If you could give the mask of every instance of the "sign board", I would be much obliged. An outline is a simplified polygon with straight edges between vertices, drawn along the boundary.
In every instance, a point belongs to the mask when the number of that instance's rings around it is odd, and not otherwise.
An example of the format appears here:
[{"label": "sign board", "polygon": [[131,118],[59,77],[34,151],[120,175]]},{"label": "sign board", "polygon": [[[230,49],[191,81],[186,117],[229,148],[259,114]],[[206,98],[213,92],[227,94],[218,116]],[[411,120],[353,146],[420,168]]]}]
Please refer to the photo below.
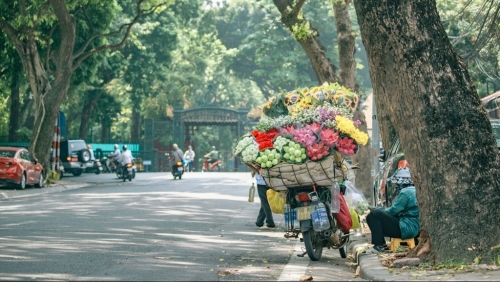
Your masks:
[{"label": "sign board", "polygon": [[142,164],[143,162],[143,165],[151,165],[151,160],[143,160]]}]

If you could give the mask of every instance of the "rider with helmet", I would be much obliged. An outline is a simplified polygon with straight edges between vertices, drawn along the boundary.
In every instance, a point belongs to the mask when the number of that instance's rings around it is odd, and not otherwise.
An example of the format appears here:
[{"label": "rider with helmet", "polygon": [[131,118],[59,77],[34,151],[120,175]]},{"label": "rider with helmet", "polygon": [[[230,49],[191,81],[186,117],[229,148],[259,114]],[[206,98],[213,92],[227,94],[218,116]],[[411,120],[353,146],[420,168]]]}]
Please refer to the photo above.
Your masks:
[{"label": "rider with helmet", "polygon": [[412,181],[410,171],[408,167],[402,167],[397,170],[392,177],[387,180],[392,182],[400,192],[396,200],[392,206],[387,208],[373,208],[365,219],[371,231],[373,248],[378,252],[383,252],[387,247],[385,243],[385,237],[406,239],[415,238],[418,234],[420,230],[419,219],[419,210],[416,195],[416,190]]},{"label": "rider with helmet", "polygon": [[126,164],[131,163],[132,163],[133,159],[133,157],[130,150],[128,150],[127,145],[123,145],[122,150],[122,152],[119,157],[117,161],[120,163],[124,173],[125,169],[126,171]]},{"label": "rider with helmet", "polygon": [[210,165],[219,160],[219,152],[217,151],[215,146],[212,146],[212,151],[211,151],[206,155],[204,156],[209,158],[208,162]]}]

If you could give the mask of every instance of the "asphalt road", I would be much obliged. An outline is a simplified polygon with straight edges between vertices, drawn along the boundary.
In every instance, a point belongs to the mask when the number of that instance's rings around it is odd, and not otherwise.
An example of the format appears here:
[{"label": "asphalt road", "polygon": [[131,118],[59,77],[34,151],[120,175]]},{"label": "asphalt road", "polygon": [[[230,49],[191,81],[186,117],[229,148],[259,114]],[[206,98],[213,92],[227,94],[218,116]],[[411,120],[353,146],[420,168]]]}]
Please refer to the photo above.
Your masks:
[{"label": "asphalt road", "polygon": [[305,246],[297,239],[287,239],[283,237],[283,215],[273,215],[278,227],[275,231],[258,231],[254,223],[260,206],[257,195],[254,203],[248,203],[248,190],[252,181],[249,173],[185,173],[182,180],[174,180],[169,173],[139,173],[132,182],[121,182],[112,174],[84,174],[79,177],[65,176],[64,181],[90,183],[85,188],[0,201],[0,280],[58,280],[181,281],[277,280],[286,281],[299,281],[302,276],[312,276],[314,281],[339,280],[363,280],[354,276],[354,271],[348,260],[340,258],[337,250],[325,250],[321,261],[313,262],[306,256],[302,258],[295,256]]}]

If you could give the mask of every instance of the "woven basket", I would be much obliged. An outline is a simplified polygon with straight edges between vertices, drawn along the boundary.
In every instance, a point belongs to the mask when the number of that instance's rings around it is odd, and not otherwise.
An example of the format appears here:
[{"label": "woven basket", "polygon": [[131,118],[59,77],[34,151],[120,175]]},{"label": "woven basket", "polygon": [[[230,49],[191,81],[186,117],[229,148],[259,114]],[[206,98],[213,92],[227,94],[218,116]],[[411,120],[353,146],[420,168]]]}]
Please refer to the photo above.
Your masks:
[{"label": "woven basket", "polygon": [[314,162],[309,160],[302,164],[291,164],[282,162],[269,169],[263,169],[262,175],[267,185],[273,189],[279,191],[285,191],[291,188],[303,186],[307,186],[313,184],[321,186],[331,186],[336,178],[339,182],[348,177],[347,176],[349,166],[338,152],[335,152],[320,162]]}]

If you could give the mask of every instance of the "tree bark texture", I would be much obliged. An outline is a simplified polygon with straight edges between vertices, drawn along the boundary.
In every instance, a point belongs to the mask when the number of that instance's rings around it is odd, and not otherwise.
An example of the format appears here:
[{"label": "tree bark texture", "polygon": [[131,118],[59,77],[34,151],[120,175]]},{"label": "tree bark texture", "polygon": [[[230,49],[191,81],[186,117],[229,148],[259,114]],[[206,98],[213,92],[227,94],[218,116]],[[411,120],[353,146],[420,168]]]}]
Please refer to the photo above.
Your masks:
[{"label": "tree bark texture", "polygon": [[[349,4],[343,1],[334,1],[333,6],[335,23],[337,31],[338,46],[339,52],[339,83],[345,87],[350,88],[359,93],[360,89],[356,82],[356,78],[355,73],[356,69],[355,52],[355,34],[351,28],[351,23],[349,11]],[[356,177],[355,182],[356,186],[361,189],[366,197],[371,197],[371,189],[372,185],[371,172],[372,165],[371,154],[371,148],[368,146],[360,146],[358,154],[350,158],[354,164],[358,164],[358,168],[355,172]],[[353,120],[359,120],[362,122],[359,129],[367,134],[367,128],[366,119],[360,102],[353,116]]]},{"label": "tree bark texture", "polygon": [[11,79],[10,90],[11,93],[10,98],[10,103],[9,128],[8,139],[10,142],[14,142],[18,141],[17,138],[17,130],[19,129],[20,121],[19,123],[20,111],[20,85],[19,81],[21,74],[21,70],[20,66],[16,65],[17,66],[12,66],[13,70]]},{"label": "tree bark texture", "polygon": [[88,127],[91,115],[98,101],[102,95],[103,91],[104,90],[98,89],[94,89],[86,92],[86,98],[82,111],[80,126],[79,131],[79,138],[83,140],[86,140],[88,132]]},{"label": "tree bark texture", "polygon": [[355,6],[364,45],[367,51],[371,76],[379,117],[385,114],[388,120],[380,120],[382,127],[387,129],[391,123],[400,139],[405,156],[411,167],[412,178],[416,186],[420,212],[421,230],[427,234],[427,256],[437,261],[456,260],[468,263],[481,256],[488,264],[494,255],[498,255],[499,249],[492,249],[498,242],[500,231],[500,165],[498,150],[488,118],[465,66],[453,49],[441,24],[434,0],[356,0]]},{"label": "tree bark texture", "polygon": [[[296,39],[302,46],[311,62],[313,68],[320,83],[327,82],[338,82],[339,80],[336,72],[336,68],[326,56],[324,51],[326,50],[319,40],[318,35],[314,36],[310,36],[305,39]],[[293,26],[296,24],[301,24],[307,21],[302,17],[299,18],[300,8],[304,1],[284,0],[273,0],[281,15],[281,21],[291,32]],[[310,27],[313,31],[314,29],[310,22]]]}]

